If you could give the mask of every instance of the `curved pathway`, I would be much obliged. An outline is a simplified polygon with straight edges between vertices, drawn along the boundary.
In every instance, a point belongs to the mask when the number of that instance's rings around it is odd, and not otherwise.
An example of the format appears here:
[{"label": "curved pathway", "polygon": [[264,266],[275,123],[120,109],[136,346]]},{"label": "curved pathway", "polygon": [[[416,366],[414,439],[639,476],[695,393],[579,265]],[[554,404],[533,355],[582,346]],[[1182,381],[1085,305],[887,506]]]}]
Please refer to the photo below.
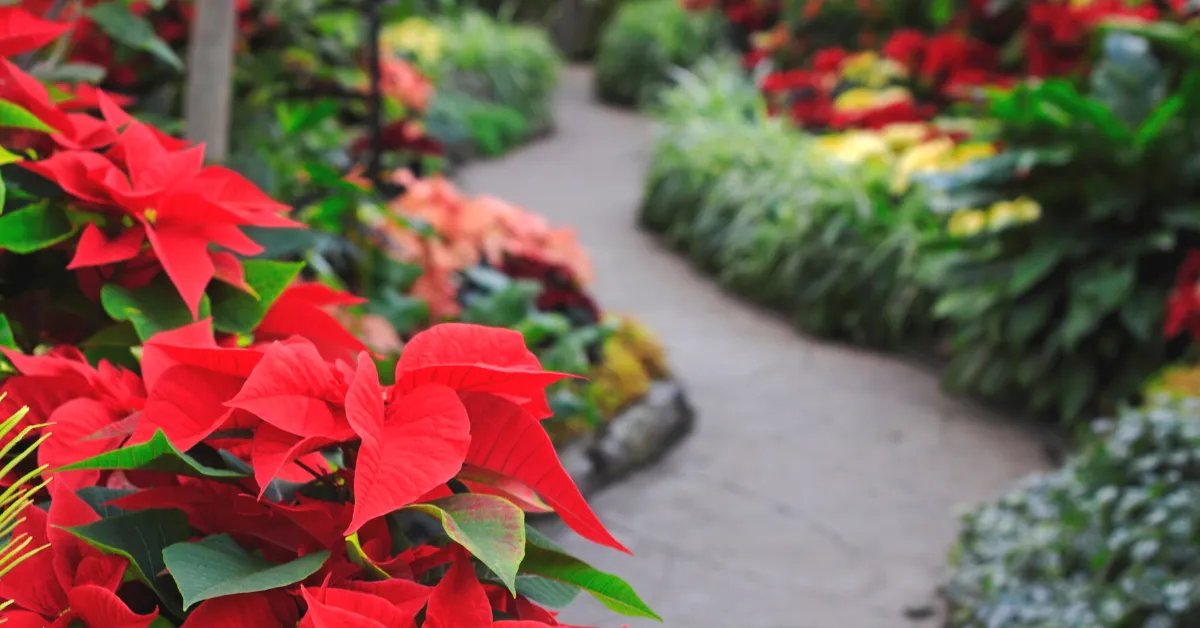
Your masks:
[{"label": "curved pathway", "polygon": [[[635,227],[635,215],[652,139],[651,123],[638,115],[605,108],[592,102],[590,71],[575,67],[566,73],[557,108],[558,133],[502,160],[474,164],[458,177],[468,191],[495,195],[546,215],[556,224],[574,225],[594,258],[599,301],[611,310],[632,313],[660,333],[675,371],[691,395],[698,421],[696,432],[658,466],[592,498],[593,508],[635,555],[631,558],[564,535],[566,548],[598,567],[625,577],[672,628],[886,628],[936,625],[935,618],[913,621],[933,606],[954,531],[956,506],[990,498],[1020,476],[1045,465],[1037,439],[968,403],[941,394],[935,374],[892,358],[803,338],[780,320],[733,299]],[[615,628],[625,623],[590,598],[575,603],[560,618],[569,623]],[[632,628],[661,624],[634,619]]]}]

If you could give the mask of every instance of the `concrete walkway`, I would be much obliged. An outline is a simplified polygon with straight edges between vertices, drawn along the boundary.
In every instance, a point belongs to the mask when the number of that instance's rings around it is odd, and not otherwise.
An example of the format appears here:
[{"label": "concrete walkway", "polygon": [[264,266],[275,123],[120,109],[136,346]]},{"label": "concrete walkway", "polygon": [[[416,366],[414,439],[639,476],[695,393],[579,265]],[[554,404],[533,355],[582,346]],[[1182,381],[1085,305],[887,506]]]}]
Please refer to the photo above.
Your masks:
[{"label": "concrete walkway", "polygon": [[[470,192],[492,194],[544,214],[557,224],[575,225],[597,264],[595,292],[606,309],[633,313],[660,333],[677,374],[690,393],[698,414],[698,431],[659,466],[592,498],[599,516],[637,555],[631,558],[564,535],[567,548],[596,567],[625,577],[672,628],[886,628],[939,625],[934,617],[917,622],[906,617],[906,610],[933,605],[955,529],[955,507],[991,498],[1017,478],[1046,464],[1034,438],[967,403],[943,396],[933,373],[891,358],[800,337],[785,323],[731,298],[635,227],[635,215],[651,143],[651,125],[645,118],[593,104],[588,70],[576,67],[566,74],[557,110],[558,134],[502,160],[477,164],[461,172],[461,182]],[[568,623],[614,628],[627,623],[590,598],[580,599],[560,617]],[[633,628],[661,624],[634,619]]]}]

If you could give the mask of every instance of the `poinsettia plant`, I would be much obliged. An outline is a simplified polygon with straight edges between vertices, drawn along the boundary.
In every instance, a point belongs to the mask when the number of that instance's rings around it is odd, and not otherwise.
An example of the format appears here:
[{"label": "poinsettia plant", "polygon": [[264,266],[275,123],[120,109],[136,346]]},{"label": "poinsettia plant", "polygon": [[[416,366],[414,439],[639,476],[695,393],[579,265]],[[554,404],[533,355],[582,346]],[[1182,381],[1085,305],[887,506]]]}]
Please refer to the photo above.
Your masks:
[{"label": "poinsettia plant", "polygon": [[[232,170],[203,164],[203,151],[130,116],[104,91],[89,90],[61,99],[11,61],[59,37],[66,28],[11,7],[0,8],[0,44],[8,79],[0,84],[6,193],[0,221],[0,348],[10,368],[0,385],[0,410],[14,417],[0,446],[0,479],[9,487],[42,477],[0,521],[16,521],[11,536],[41,550],[16,563],[0,580],[0,622],[20,627],[275,626],[558,626],[552,607],[565,605],[582,589],[622,614],[657,618],[629,585],[570,556],[526,524],[526,513],[553,513],[583,537],[621,551],[629,551],[600,523],[561,464],[540,421],[551,415],[545,387],[571,376],[545,371],[519,332],[462,323],[435,325],[410,339],[384,382],[375,358],[331,310],[360,305],[363,299],[298,277],[302,264],[249,258],[263,249],[246,228],[303,229],[274,201]],[[36,465],[23,454],[38,444]]]}]

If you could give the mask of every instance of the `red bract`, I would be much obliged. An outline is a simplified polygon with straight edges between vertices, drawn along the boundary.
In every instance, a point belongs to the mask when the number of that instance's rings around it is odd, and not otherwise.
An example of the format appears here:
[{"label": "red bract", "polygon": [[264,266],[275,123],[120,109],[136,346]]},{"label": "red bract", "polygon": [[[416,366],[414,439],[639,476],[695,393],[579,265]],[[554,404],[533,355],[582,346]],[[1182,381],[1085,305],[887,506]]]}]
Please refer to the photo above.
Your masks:
[{"label": "red bract", "polygon": [[296,335],[303,336],[312,342],[326,359],[352,361],[359,352],[366,350],[366,346],[331,315],[326,308],[363,304],[366,300],[318,283],[298,283],[288,287],[272,305],[255,330],[255,339],[261,342],[286,338]]},{"label": "red bract", "polygon": [[78,269],[128,261],[138,255],[145,240],[193,314],[197,316],[204,289],[217,272],[212,244],[247,256],[263,250],[240,230],[241,226],[281,227],[298,225],[279,215],[289,209],[269,199],[236,173],[220,167],[202,167],[203,147],[180,148],[179,144],[137,121],[129,119],[115,106],[100,98],[106,117],[113,125],[125,128],[106,155],[80,151],[62,151],[47,159],[25,164],[29,169],[59,184],[65,191],[87,207],[98,211],[110,221],[106,227],[88,224],[69,268]]},{"label": "red bract", "polygon": [[1138,21],[1151,21],[1157,18],[1159,11],[1150,3],[1135,7],[1129,7],[1121,0],[1098,0],[1079,6],[1072,3],[1035,2],[1028,8],[1028,26],[1025,37],[1025,49],[1029,74],[1037,77],[1067,74],[1079,67],[1087,48],[1088,40],[1094,28],[1102,22],[1115,18]]},{"label": "red bract", "polygon": [[300,611],[291,595],[285,592],[277,590],[264,592],[240,594],[208,600],[199,605],[183,624],[182,628],[207,628],[211,627],[250,628],[291,628],[297,625]]},{"label": "red bract", "polygon": [[357,371],[346,397],[347,417],[361,440],[356,476],[354,517],[346,533],[354,533],[366,522],[410,503],[452,478],[462,468],[471,439],[471,425],[466,410],[451,388],[435,384],[420,386],[408,394],[390,399],[385,408],[384,395],[374,363],[365,353],[359,356]]},{"label": "red bract", "polygon": [[122,581],[126,566],[125,559],[104,554],[64,529],[99,521],[99,516],[66,486],[55,483],[51,487],[52,499],[48,514],[31,504],[23,510],[24,521],[17,526],[15,534],[29,534],[36,547],[47,543],[50,547],[17,566],[0,583],[0,598],[12,600],[15,608],[0,615],[6,621],[5,625],[26,628],[66,628],[81,625],[85,628],[146,628],[157,614],[139,615],[130,610],[115,592]]},{"label": "red bract", "polygon": [[42,47],[57,38],[69,29],[70,25],[43,19],[21,8],[9,6],[0,7],[0,57],[12,57]]},{"label": "red bract", "polygon": [[[31,410],[24,419],[27,424],[53,423],[49,439],[39,448],[38,462],[53,468],[66,465],[115,448],[128,432],[122,430],[121,424],[141,410],[145,402],[145,391],[137,375],[103,361],[93,369],[77,351],[65,350],[56,355],[35,357],[0,348],[22,374],[6,379],[0,391],[9,394],[0,405],[0,410],[6,417],[22,406],[29,406]],[[100,475],[98,471],[78,471],[59,475],[57,482],[75,488],[93,484]]]},{"label": "red bract", "polygon": [[1175,288],[1167,302],[1167,314],[1164,326],[1164,331],[1168,339],[1174,338],[1185,331],[1195,339],[1200,340],[1200,251],[1194,250],[1189,252],[1177,275]]},{"label": "red bract", "polygon": [[814,71],[821,73],[833,73],[839,71],[842,64],[849,55],[847,51],[841,48],[827,48],[814,53],[812,65]]},{"label": "red bract", "polygon": [[[62,106],[54,104],[45,86],[22,71],[13,63],[5,59],[0,59],[0,99],[6,100],[23,107],[56,132],[49,137],[56,145],[74,149],[95,149],[108,145],[116,139],[116,133],[104,122],[82,113],[68,113]],[[53,148],[53,144],[47,144],[27,146],[47,152]],[[35,132],[34,136],[47,137]]]}]

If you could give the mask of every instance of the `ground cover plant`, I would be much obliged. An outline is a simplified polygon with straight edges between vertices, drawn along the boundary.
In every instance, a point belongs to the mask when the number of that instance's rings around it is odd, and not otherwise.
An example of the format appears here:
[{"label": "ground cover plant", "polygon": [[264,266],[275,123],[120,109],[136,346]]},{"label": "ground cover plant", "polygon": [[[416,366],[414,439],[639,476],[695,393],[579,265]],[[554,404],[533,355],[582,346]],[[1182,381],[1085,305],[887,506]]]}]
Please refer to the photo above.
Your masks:
[{"label": "ground cover plant", "polygon": [[1184,627],[1195,623],[1200,606],[1193,582],[1200,564],[1196,548],[1197,457],[1200,453],[1196,398],[1155,402],[1147,407],[1095,425],[1097,432],[1060,470],[1029,477],[994,503],[975,509],[963,517],[964,530],[952,552],[952,574],[945,591],[952,608],[949,625],[963,628],[1000,625],[1017,627],[1064,626],[1115,628],[1138,626]]},{"label": "ground cover plant", "polygon": [[[525,525],[525,512],[553,512],[586,538],[624,551],[589,509],[561,465],[540,420],[550,415],[545,387],[571,376],[544,370],[520,332],[465,323],[436,324],[412,336],[394,362],[375,355],[338,318],[362,303],[361,297],[300,277],[303,263],[262,258],[270,233],[308,231],[280,204],[228,167],[204,165],[204,151],[128,114],[103,91],[77,86],[47,88],[13,62],[63,36],[68,26],[13,7],[0,8],[0,66],[8,77],[2,88],[5,198],[0,221],[0,351],[7,362],[0,411],[16,417],[1,448],[4,482],[19,494],[13,537],[39,549],[0,579],[1,616],[11,626],[308,626],[366,624],[405,626],[559,626],[551,610],[585,589],[618,613],[655,617],[628,585],[575,559]],[[22,494],[20,485],[40,475],[50,481]],[[17,453],[37,444],[36,464]]]}]

